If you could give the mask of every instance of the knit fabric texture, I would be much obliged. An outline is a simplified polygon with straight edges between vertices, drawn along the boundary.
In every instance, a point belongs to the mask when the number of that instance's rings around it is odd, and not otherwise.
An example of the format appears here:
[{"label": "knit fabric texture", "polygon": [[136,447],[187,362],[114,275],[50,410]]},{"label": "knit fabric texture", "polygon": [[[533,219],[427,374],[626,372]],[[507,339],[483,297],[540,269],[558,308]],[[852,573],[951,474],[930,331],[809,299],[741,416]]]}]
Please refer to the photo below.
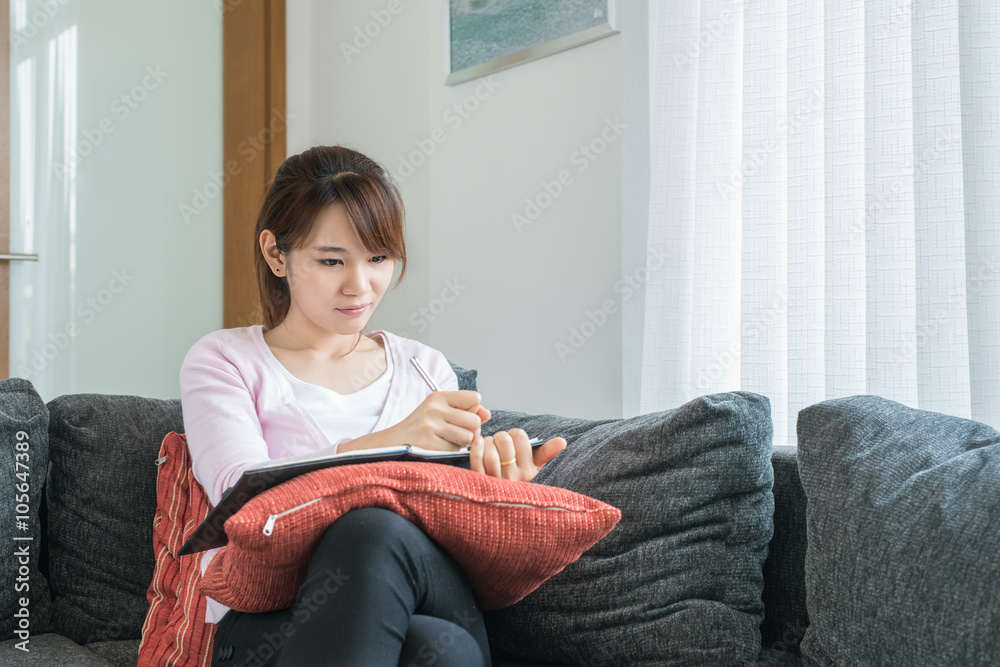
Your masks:
[{"label": "knit fabric texture", "polygon": [[172,432],[165,437],[161,446],[157,479],[157,508],[153,523],[153,546],[156,562],[152,580],[147,591],[148,611],[142,629],[142,641],[139,648],[138,667],[203,667],[211,664],[211,648],[216,625],[205,622],[206,600],[198,589],[202,553],[179,557],[176,553],[206,517],[210,509],[206,494],[193,475],[185,435]]},{"label": "knit fabric texture", "polygon": [[591,422],[552,415],[533,415],[497,411],[483,429],[523,428],[534,437],[567,436],[568,447],[540,470],[533,482],[569,489],[604,501],[620,509],[623,517],[613,532],[517,604],[484,614],[494,655],[523,660],[592,667],[722,665],[754,664],[761,647],[763,568],[773,528],[772,422],[768,398],[747,391],[701,396],[675,409],[626,419]]},{"label": "knit fabric texture", "polygon": [[303,475],[271,489],[249,501],[224,524],[230,543],[211,560],[200,587],[209,596],[238,611],[258,612],[291,607],[320,537],[329,525],[351,508],[380,507],[392,510],[415,524],[437,542],[465,571],[481,608],[493,609],[514,604],[577,558],[615,527],[621,515],[615,507],[579,493],[553,487],[496,478],[458,467],[426,462],[391,461],[333,467]]},{"label": "knit fabric texture", "polygon": [[804,664],[811,666],[858,665],[1000,665],[1000,486],[1000,433],[983,423],[910,407],[870,394],[832,400],[803,409],[798,416],[799,466],[805,494],[808,537],[805,570],[809,624],[801,645]]}]

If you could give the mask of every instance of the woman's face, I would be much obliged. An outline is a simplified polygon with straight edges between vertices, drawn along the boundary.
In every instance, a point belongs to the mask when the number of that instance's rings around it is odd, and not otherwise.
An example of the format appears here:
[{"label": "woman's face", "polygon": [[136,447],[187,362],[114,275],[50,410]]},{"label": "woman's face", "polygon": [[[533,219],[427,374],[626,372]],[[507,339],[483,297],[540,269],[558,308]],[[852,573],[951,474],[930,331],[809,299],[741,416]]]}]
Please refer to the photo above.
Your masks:
[{"label": "woman's face", "polygon": [[[303,317],[316,327],[334,333],[352,335],[363,330],[388,287],[393,275],[394,261],[383,255],[372,255],[364,246],[349,220],[345,207],[340,203],[329,206],[317,217],[310,235],[301,246],[293,249],[286,258],[287,277],[291,298],[289,316]],[[361,310],[350,310],[361,305]]]}]

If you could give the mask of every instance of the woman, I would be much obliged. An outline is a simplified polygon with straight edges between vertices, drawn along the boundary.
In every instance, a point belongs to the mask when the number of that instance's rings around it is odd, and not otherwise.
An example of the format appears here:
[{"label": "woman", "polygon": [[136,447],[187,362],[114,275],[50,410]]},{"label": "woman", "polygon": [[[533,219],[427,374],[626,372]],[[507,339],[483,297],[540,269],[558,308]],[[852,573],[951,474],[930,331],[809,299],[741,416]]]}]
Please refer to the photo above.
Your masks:
[{"label": "woman", "polygon": [[[194,473],[214,505],[244,470],[266,463],[404,443],[445,451],[471,445],[471,469],[504,479],[528,480],[567,444],[557,437],[533,451],[523,429],[481,437],[481,424],[491,417],[478,392],[458,390],[457,378],[443,354],[420,343],[382,331],[363,333],[388,287],[397,261],[405,273],[402,199],[383,168],[365,156],[348,148],[319,146],[287,159],[279,168],[263,202],[257,223],[254,256],[264,324],[217,331],[202,337],[186,355],[180,374],[182,409]],[[217,624],[212,664],[377,666],[424,665],[469,667],[492,664],[483,621],[462,569],[417,527],[387,509],[363,508],[348,512],[325,531],[293,608],[257,614],[236,612],[209,598],[206,620]],[[432,392],[408,360],[416,355],[442,390]],[[203,558],[203,571],[217,549]]]}]

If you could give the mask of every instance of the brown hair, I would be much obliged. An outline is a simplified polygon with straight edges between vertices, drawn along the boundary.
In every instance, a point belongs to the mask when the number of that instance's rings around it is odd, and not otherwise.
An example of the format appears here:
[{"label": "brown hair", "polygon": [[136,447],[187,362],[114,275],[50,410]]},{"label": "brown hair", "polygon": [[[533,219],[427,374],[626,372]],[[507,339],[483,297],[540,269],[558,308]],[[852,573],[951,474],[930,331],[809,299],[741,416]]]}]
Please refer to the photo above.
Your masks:
[{"label": "brown hair", "polygon": [[401,263],[401,270],[396,286],[401,281],[406,267],[404,236],[404,209],[401,196],[385,169],[373,160],[356,151],[340,146],[316,146],[300,154],[289,157],[279,166],[262,203],[255,230],[254,257],[264,328],[271,329],[279,325],[287,314],[290,304],[289,288],[285,277],[275,276],[263,255],[259,241],[262,232],[267,228],[275,234],[277,248],[282,253],[287,253],[304,243],[320,213],[335,202],[344,205],[349,219],[365,248],[372,253],[384,254]]}]

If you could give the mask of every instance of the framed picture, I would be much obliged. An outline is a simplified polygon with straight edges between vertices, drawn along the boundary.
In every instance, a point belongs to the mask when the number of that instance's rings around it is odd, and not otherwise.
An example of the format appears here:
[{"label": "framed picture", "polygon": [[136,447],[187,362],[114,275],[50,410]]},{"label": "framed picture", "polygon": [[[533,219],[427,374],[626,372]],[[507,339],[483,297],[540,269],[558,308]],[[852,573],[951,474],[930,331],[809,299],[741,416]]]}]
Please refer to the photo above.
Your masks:
[{"label": "framed picture", "polygon": [[446,84],[453,85],[584,44],[618,32],[615,20],[615,0],[448,0],[448,70]]}]

